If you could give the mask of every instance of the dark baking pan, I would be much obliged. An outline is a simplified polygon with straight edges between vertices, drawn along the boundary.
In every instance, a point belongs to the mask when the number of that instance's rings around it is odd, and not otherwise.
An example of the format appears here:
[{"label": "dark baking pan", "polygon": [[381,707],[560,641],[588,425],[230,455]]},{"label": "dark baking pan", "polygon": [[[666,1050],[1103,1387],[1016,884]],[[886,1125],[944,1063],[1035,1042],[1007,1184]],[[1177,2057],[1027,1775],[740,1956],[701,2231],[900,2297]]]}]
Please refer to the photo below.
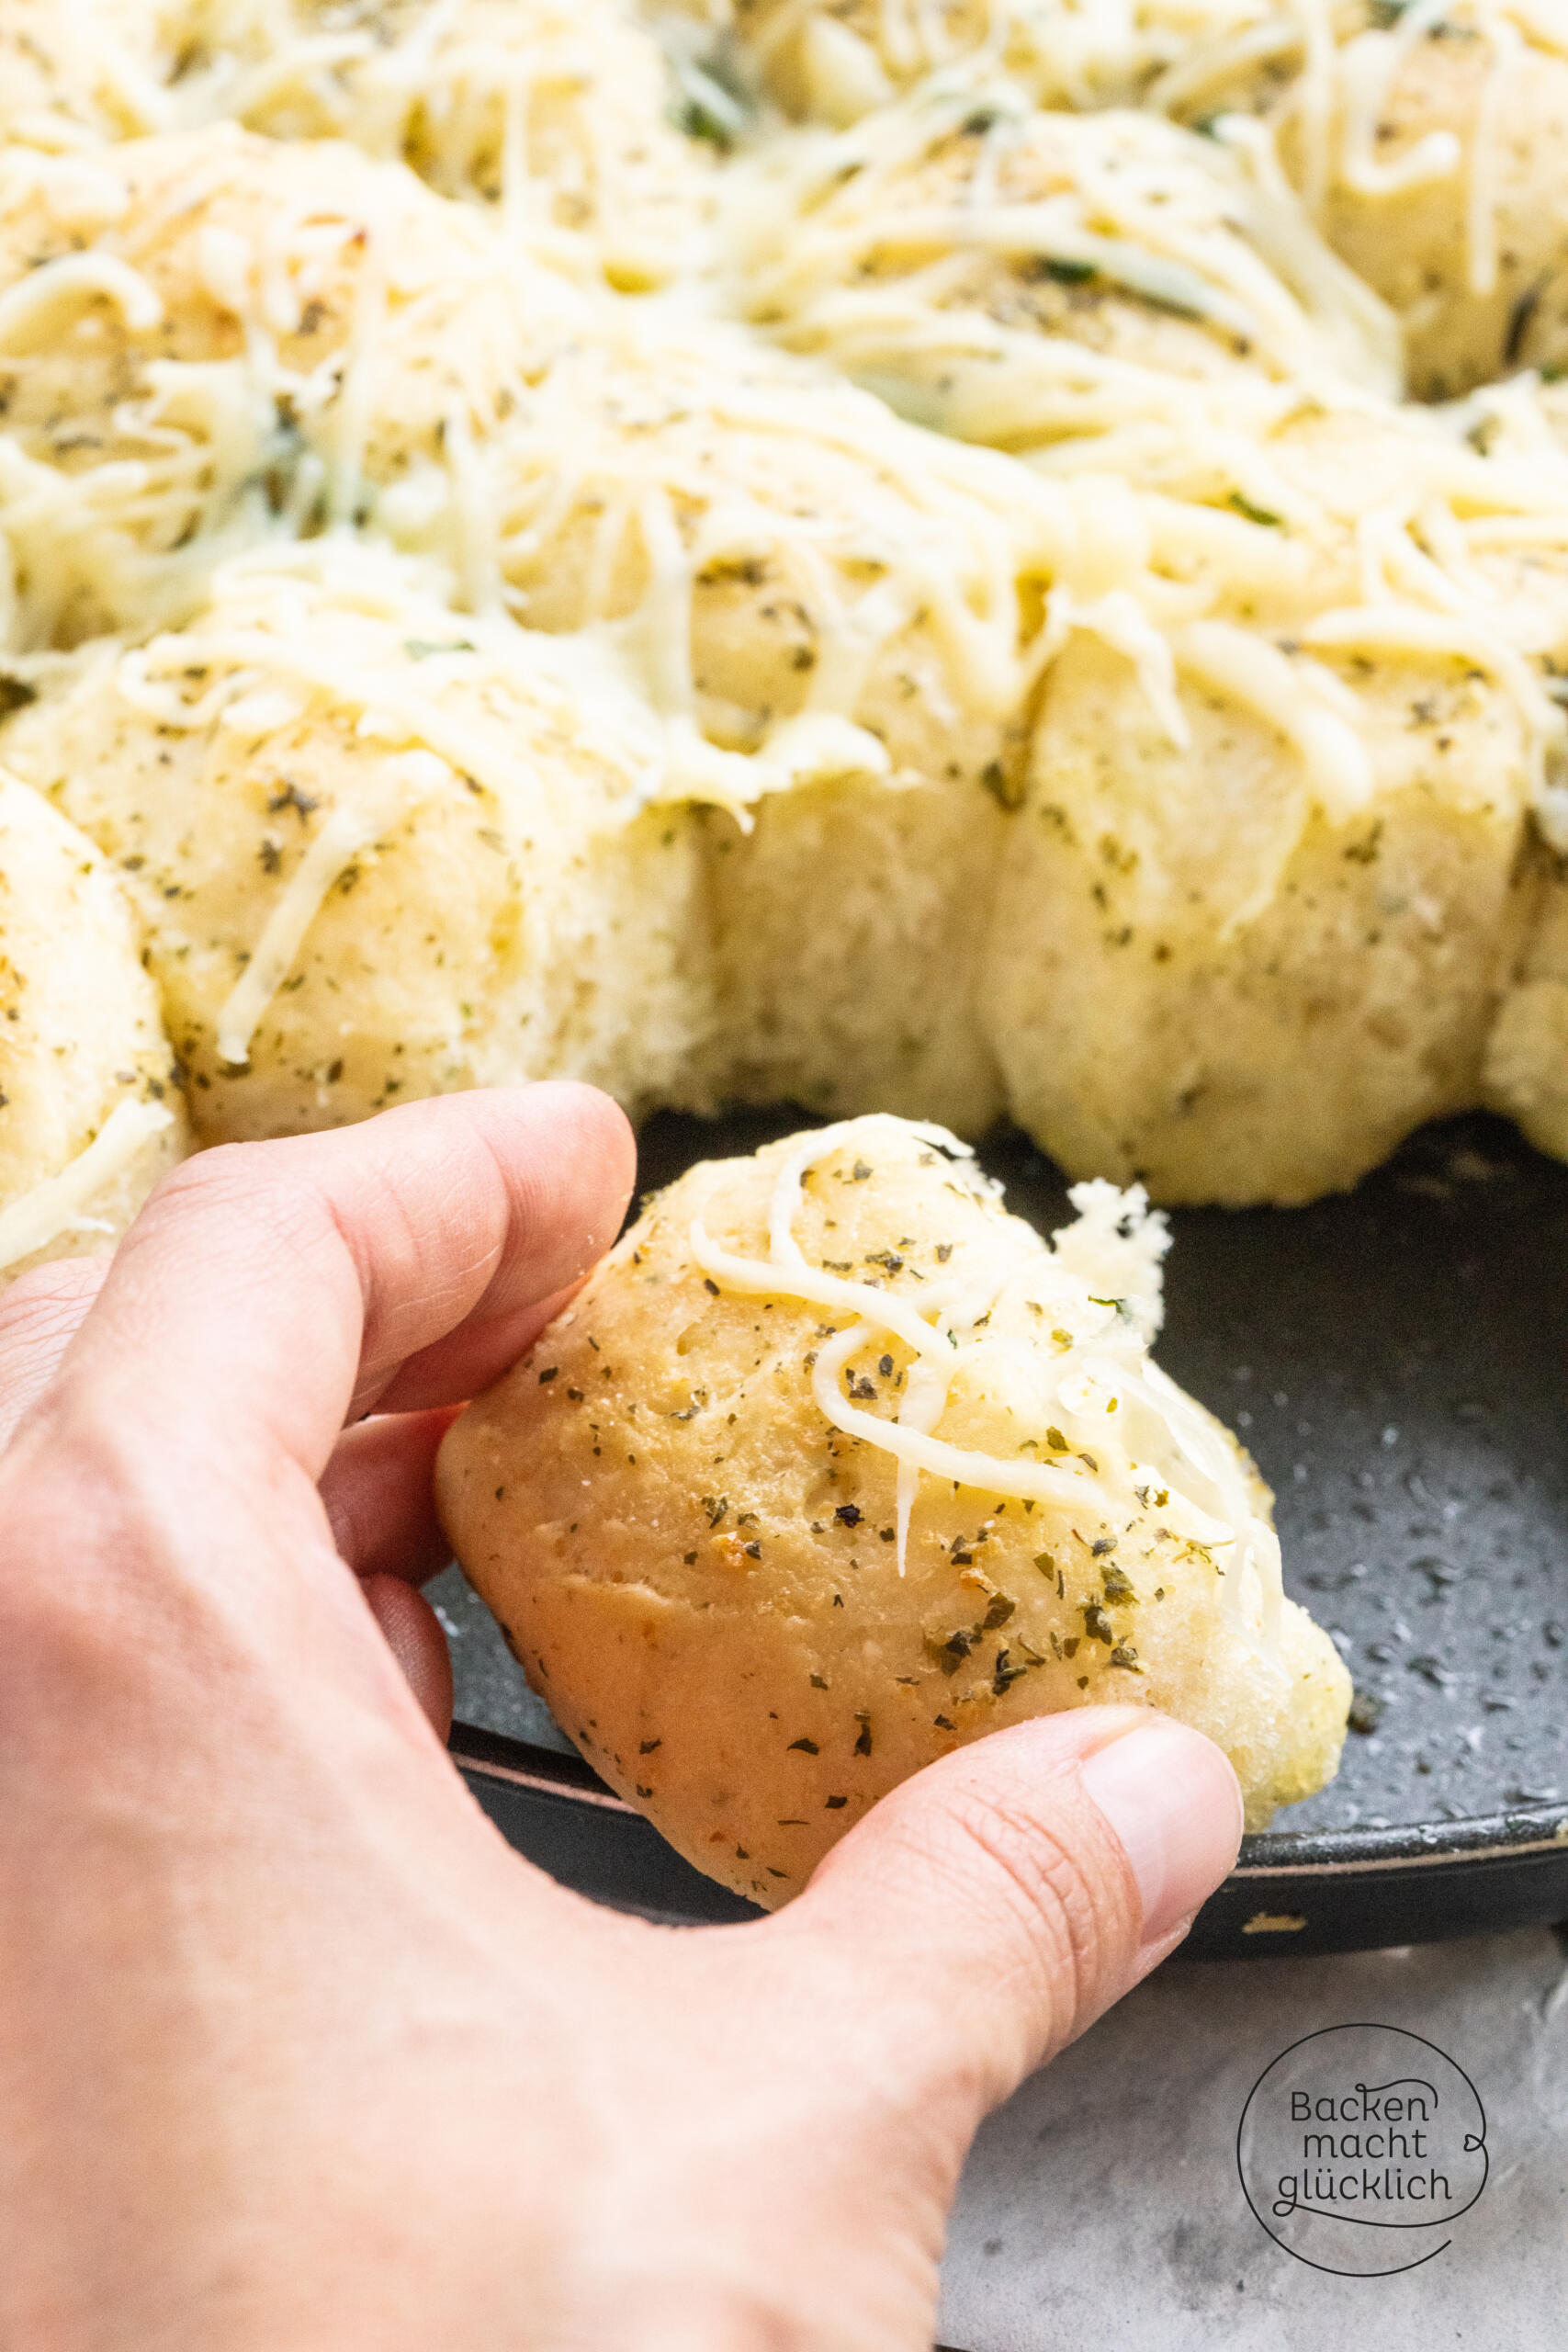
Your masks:
[{"label": "dark baking pan", "polygon": [[[1299,1211],[1174,1212],[1161,1363],[1243,1436],[1275,1490],[1287,1586],[1334,1635],[1357,1684],[1352,1732],[1335,1783],[1244,1845],[1238,1867],[1201,1913],[1186,1949],[1201,1957],[1344,1950],[1425,1940],[1568,1917],[1568,1169],[1539,1157],[1503,1124],[1476,1116],[1427,1128],[1355,1193]],[[457,1643],[459,1713],[452,1748],[474,1792],[514,1844],[587,1894],[668,1919],[735,1919],[748,1907],[691,1870],[575,1756],[540,1741],[538,1711],[514,1673],[478,1672],[478,1644]],[[641,1182],[657,1188],[698,1158],[741,1152],[804,1121],[784,1112],[708,1122],[664,1117],[642,1137]],[[1060,1174],[1018,1134],[997,1136],[981,1155],[1016,1208],[1047,1232],[1069,1215]]]}]

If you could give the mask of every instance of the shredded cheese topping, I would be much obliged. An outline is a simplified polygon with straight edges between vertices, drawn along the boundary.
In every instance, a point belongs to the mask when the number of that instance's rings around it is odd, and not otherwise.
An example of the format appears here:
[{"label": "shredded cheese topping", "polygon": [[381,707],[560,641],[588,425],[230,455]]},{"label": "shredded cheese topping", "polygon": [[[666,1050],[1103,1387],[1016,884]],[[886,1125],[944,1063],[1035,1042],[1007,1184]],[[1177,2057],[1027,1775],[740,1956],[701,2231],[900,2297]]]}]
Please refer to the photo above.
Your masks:
[{"label": "shredded cheese topping", "polygon": [[[1558,0],[1409,0],[1382,22],[1366,23],[1367,11],[1322,0],[1291,0],[1263,23],[1201,40],[1151,86],[1148,102],[1189,118],[1231,104],[1273,106],[1272,133],[1293,133],[1301,150],[1300,176],[1308,209],[1320,215],[1337,187],[1373,203],[1436,184],[1454,184],[1456,224],[1463,240],[1466,282],[1472,294],[1485,295],[1495,285],[1502,148],[1508,132],[1507,102],[1532,51],[1568,59],[1568,13]],[[1391,158],[1379,155],[1380,138],[1401,77],[1422,42],[1445,37],[1469,40],[1484,51],[1487,62],[1466,144],[1447,126],[1420,132]],[[1293,58],[1298,69],[1280,100],[1258,71]]]},{"label": "shredded cheese topping", "polygon": [[[616,829],[677,790],[659,726],[614,659],[594,642],[528,633],[502,616],[456,616],[419,567],[332,539],[234,561],[218,573],[208,605],[194,626],[119,655],[112,673],[117,698],[164,733],[191,735],[226,729],[254,742],[313,717],[388,752],[365,790],[328,809],[262,924],[246,965],[219,1014],[217,1044],[223,1061],[243,1067],[257,1026],[344,870],[429,802],[481,789],[530,811],[530,831],[545,841],[588,825]],[[561,745],[571,747],[570,767],[560,769]]]},{"label": "shredded cheese topping", "polygon": [[[863,695],[882,649],[914,627],[934,640],[964,708],[994,721],[1017,709],[1033,674],[1025,582],[1057,560],[1073,523],[1074,494],[1029,479],[998,457],[910,431],[867,396],[775,360],[715,323],[695,332],[661,318],[646,329],[633,320],[562,361],[537,389],[522,420],[493,446],[491,513],[500,514],[496,563],[513,609],[526,620],[563,576],[581,581],[571,619],[620,648],[664,722],[688,792],[739,808],[813,774],[887,775],[886,749],[862,723]],[[762,564],[777,565],[814,631],[813,662],[798,712],[774,716],[756,744],[722,741],[723,716],[705,709],[694,676],[694,600],[702,582]],[[842,496],[817,488],[812,459],[818,451]]]},{"label": "shredded cheese topping", "polygon": [[751,41],[765,69],[798,83],[809,110],[820,119],[849,124],[910,82],[943,69],[994,73],[1004,66],[1043,105],[1085,109],[1131,101],[1197,41],[1221,38],[1269,17],[1268,0],[768,0],[751,11]]},{"label": "shredded cheese topping", "polygon": [[[699,242],[710,182],[703,150],[679,134],[671,119],[678,86],[654,37],[622,0],[9,0],[0,29],[0,133],[46,151],[79,152],[99,140],[175,132],[230,119],[280,139],[346,138],[375,156],[407,161],[443,195],[492,207],[508,237],[545,238],[565,254],[580,247],[614,284],[633,288],[663,282]],[[12,78],[27,96],[52,88],[53,107],[29,107],[10,96]]]},{"label": "shredded cheese topping", "polygon": [[[51,259],[0,294],[0,372],[31,367],[62,315],[109,303],[153,352],[161,299],[146,272],[167,218],[186,220],[205,295],[243,332],[234,358],[145,361],[145,390],[118,408],[107,463],[62,459],[15,432],[0,434],[0,627],[22,654],[93,628],[168,624],[191,610],[214,564],[247,544],[288,542],[325,521],[433,555],[470,609],[527,619],[555,577],[582,575],[568,631],[589,634],[657,718],[663,789],[749,813],[761,797],[822,776],[899,782],[866,695],[914,634],[936,649],[956,717],[1012,722],[1073,631],[1091,628],[1126,654],[1165,733],[1183,741],[1182,675],[1267,708],[1300,757],[1314,799],[1337,822],[1364,807],[1372,785],[1354,685],[1333,673],[1344,652],[1474,662],[1519,708],[1537,813],[1557,828],[1567,744],[1562,710],[1535,679],[1561,631],[1541,622],[1538,572],[1508,561],[1528,542],[1568,576],[1568,464],[1543,432],[1527,460],[1505,434],[1487,456],[1464,442],[1475,417],[1411,417],[1351,381],[1380,375],[1378,305],[1359,313],[1280,174],[1266,125],[1228,117],[1220,144],[1152,119],[1111,114],[1055,122],[1052,179],[1022,201],[1009,176],[1044,121],[992,83],[923,89],[840,141],[796,140],[796,237],[763,230],[758,288],[829,325],[833,356],[883,390],[923,351],[953,430],[1004,442],[1043,440],[1029,465],[893,423],[878,401],[763,353],[739,330],[676,305],[587,300],[542,261],[461,213],[446,269],[406,250],[407,198],[377,164],[279,204],[258,236],[204,212],[272,164],[232,133],[203,134],[156,203],[130,203],[112,160],[12,155],[6,187],[91,229],[89,249]],[[1188,310],[1273,347],[1287,381],[1250,364],[1224,383],[1188,379],[942,303],[952,266],[1021,252]],[[758,721],[705,690],[699,656],[705,582],[757,564],[773,570],[810,626],[810,672]],[[1397,435],[1376,504],[1295,454],[1313,411]],[[456,376],[424,448],[388,421],[387,385],[410,383],[423,334]],[[861,283],[856,273],[880,239],[948,242],[915,276]],[[899,192],[957,134],[967,161],[932,211],[908,213]],[[348,285],[345,334],[311,367],[300,322]],[[857,478],[803,499],[813,447]]]},{"label": "shredded cheese topping", "polygon": [[[280,149],[222,126],[82,161],[0,149],[0,241],[13,282],[0,289],[0,380],[12,420],[0,438],[0,532],[12,545],[11,643],[23,650],[49,644],[64,624],[82,633],[72,594],[90,598],[90,627],[142,628],[182,617],[213,566],[247,545],[372,519],[383,492],[420,465],[437,493],[447,545],[472,602],[495,593],[482,572],[483,532],[466,552],[463,528],[489,494],[475,477],[475,448],[517,404],[529,379],[587,317],[582,294],[534,242],[504,246],[482,215],[441,203],[398,168],[333,147]],[[123,346],[128,387],[100,408],[108,361]],[[88,232],[93,243],[23,267],[31,254]]]},{"label": "shredded cheese topping", "polygon": [[[819,1345],[810,1374],[815,1403],[832,1427],[892,1456],[897,1464],[897,1561],[904,1576],[910,1513],[922,1473],[1009,1498],[1073,1502],[1110,1519],[1119,1508],[1110,1483],[1076,1451],[1058,1462],[993,1455],[944,1440],[937,1433],[956,1375],[1018,1351],[987,1329],[1009,1291],[1044,1288],[1073,1331],[1073,1345],[1053,1360],[1040,1422],[1092,1433],[1096,1453],[1120,1463],[1125,1444],[1137,1442],[1140,1455],[1125,1464],[1128,1488],[1154,1476],[1193,1542],[1227,1555],[1219,1592],[1228,1623],[1265,1651],[1275,1641],[1280,1589],[1278,1541],[1255,1511],[1238,1460],[1219,1432],[1146,1358],[1147,1335],[1157,1317],[1157,1266],[1166,1238],[1163,1218],[1150,1217],[1141,1187],[1125,1193],[1100,1182],[1072,1189],[1080,1224],[1057,1237],[1055,1250],[1039,1238],[1021,1267],[1012,1250],[987,1266],[983,1254],[969,1278],[925,1284],[916,1295],[846,1278],[808,1263],[793,1231],[807,1173],[833,1153],[915,1139],[947,1157],[954,1178],[984,1195],[996,1192],[976,1170],[971,1148],[940,1127],[874,1114],[813,1131],[781,1165],[769,1204],[767,1258],[747,1258],[716,1242],[698,1216],[687,1237],[694,1263],[722,1290],[799,1300],[852,1318]],[[886,1336],[902,1342],[914,1357],[895,1419],[869,1412],[844,1396],[843,1374],[858,1351]],[[1108,1256],[1135,1284],[1127,1310],[1089,1295],[1088,1258],[1105,1267]],[[1104,1424],[1117,1413],[1120,1441],[1108,1445]]]},{"label": "shredded cheese topping", "polygon": [[343,804],[333,808],[318,830],[282,894],[270,911],[243,973],[220,1009],[217,1025],[217,1048],[221,1060],[236,1068],[246,1064],[254,1030],[290,968],[309,930],[329,893],[349,865],[402,810],[402,798],[389,797],[382,806]]},{"label": "shredded cheese topping", "polygon": [[[1510,96],[1532,52],[1568,58],[1568,13],[1558,0],[1413,0],[1382,15],[1343,0],[869,0],[827,14],[826,0],[779,0],[763,9],[755,44],[765,69],[793,53],[810,112],[822,121],[852,126],[923,75],[974,84],[1002,70],[1039,105],[1090,110],[1138,101],[1179,118],[1210,123],[1228,107],[1269,112],[1265,138],[1288,130],[1299,149],[1298,176],[1309,214],[1319,218],[1336,187],[1372,203],[1431,185],[1452,183],[1469,289],[1484,295],[1495,282],[1497,203]],[[1467,144],[1444,126],[1416,134],[1393,157],[1380,153],[1379,133],[1404,70],[1424,40],[1454,36],[1475,42],[1487,60]]]},{"label": "shredded cheese topping", "polygon": [[93,1205],[138,1158],[148,1140],[174,1124],[174,1113],[158,1102],[123,1099],[115,1105],[94,1139],[58,1173],[43,1180],[0,1210],[0,1272],[4,1272],[71,1231],[113,1231],[110,1226],[87,1215]]},{"label": "shredded cheese topping", "polygon": [[[1187,730],[1172,698],[1172,677],[1190,674],[1266,718],[1295,747],[1314,804],[1336,824],[1353,820],[1376,791],[1354,661],[1360,656],[1429,664],[1461,663],[1491,680],[1514,706],[1520,725],[1529,798],[1544,828],[1557,827],[1568,736],[1562,708],[1543,680],[1568,621],[1562,585],[1568,582],[1568,467],[1560,449],[1529,429],[1531,394],[1516,386],[1504,411],[1507,430],[1483,458],[1473,442],[1493,412],[1483,400],[1447,415],[1314,401],[1253,435],[1214,431],[1193,444],[1181,499],[1162,492],[1133,501],[1136,531],[1117,556],[1123,583],[1094,607],[1054,591],[1053,656],[1071,628],[1092,628],[1128,657],[1163,731],[1179,746]],[[1104,483],[1099,449],[1071,455],[1057,447],[1034,459],[1057,477],[1081,467],[1083,483]],[[1525,559],[1538,549],[1550,569]]]},{"label": "shredded cheese topping", "polygon": [[206,70],[185,74],[178,96],[183,120],[204,120],[223,113],[276,136],[344,136],[375,155],[406,160],[445,196],[491,204],[507,238],[577,240],[590,248],[613,284],[631,289],[662,282],[690,260],[700,243],[707,185],[701,154],[673,129],[675,85],[656,40],[622,0],[389,0],[333,8],[310,0],[205,0],[200,39]]},{"label": "shredded cheese topping", "polygon": [[1210,328],[1248,358],[1305,383],[1346,376],[1385,393],[1400,390],[1398,327],[1382,304],[1325,246],[1279,172],[1265,173],[1246,143],[1201,139],[1153,115],[1123,111],[1084,117],[1036,112],[1008,84],[924,87],[838,138],[800,136],[761,153],[750,178],[741,170],[725,211],[737,224],[738,270],[745,311],[803,349],[863,356],[869,342],[906,363],[943,351],[949,311],[993,308],[1003,321],[987,366],[1017,365],[1022,410],[1039,334],[1010,324],[1029,271],[1148,305],[1152,313],[1172,313]]}]

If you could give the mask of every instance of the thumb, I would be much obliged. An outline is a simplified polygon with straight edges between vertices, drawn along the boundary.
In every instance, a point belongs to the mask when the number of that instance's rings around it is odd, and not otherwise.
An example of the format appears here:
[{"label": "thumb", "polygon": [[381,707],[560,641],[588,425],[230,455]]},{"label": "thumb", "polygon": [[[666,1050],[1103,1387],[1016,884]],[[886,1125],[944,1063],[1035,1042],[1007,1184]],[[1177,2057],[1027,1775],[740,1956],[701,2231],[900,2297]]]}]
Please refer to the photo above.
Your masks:
[{"label": "thumb", "polygon": [[852,1981],[839,1987],[858,2054],[952,2124],[955,2169],[980,2119],[1028,2074],[1076,2037],[1182,1940],[1195,1911],[1234,1864],[1244,1824],[1239,1783],[1226,1756],[1202,1735],[1145,1708],[1098,1706],[1022,1723],[954,1752],[891,1792],[826,1859],[808,1887],[773,1925],[829,1953]]}]

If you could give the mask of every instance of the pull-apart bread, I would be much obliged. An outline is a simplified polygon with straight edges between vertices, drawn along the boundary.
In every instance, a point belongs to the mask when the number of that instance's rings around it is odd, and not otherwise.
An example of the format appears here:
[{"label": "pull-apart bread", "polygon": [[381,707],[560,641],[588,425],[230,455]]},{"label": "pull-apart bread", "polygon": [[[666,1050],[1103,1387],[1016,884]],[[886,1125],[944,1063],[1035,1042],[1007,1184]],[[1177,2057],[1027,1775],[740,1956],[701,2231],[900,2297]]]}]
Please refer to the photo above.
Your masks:
[{"label": "pull-apart bread", "polygon": [[509,234],[554,240],[581,266],[624,290],[641,289],[694,267],[714,186],[713,148],[682,132],[681,115],[691,110],[659,42],[629,0],[4,0],[0,9],[0,141],[62,154],[231,120],[288,143],[342,138],[376,156],[410,164],[441,197],[494,208]]},{"label": "pull-apart bread", "polygon": [[1295,1203],[1354,1182],[1423,1120],[1494,1102],[1559,1149],[1562,1015],[1554,856],[1568,851],[1568,32],[1543,1],[921,0],[0,0],[0,690],[6,757],[118,865],[205,1141],[339,1122],[421,1091],[555,1073],[604,1083],[635,1114],[758,1102],[936,1120],[970,1137],[1010,1115],[1077,1177],[1140,1182],[1168,1202]]},{"label": "pull-apart bread", "polygon": [[[1282,15],[1271,0],[922,0],[919,6],[891,6],[887,0],[731,0],[736,34],[772,97],[792,115],[838,124],[853,123],[925,77],[958,78],[967,70],[1005,71],[1042,106],[1082,109],[1128,103],[1148,95],[1163,71],[1231,36],[1258,42],[1259,23]],[[660,0],[701,15],[707,0]],[[1272,48],[1289,50],[1292,11]]]},{"label": "pull-apart bread", "polygon": [[1264,141],[1331,247],[1392,309],[1403,326],[1413,396],[1440,400],[1521,368],[1557,365],[1568,355],[1568,27],[1560,9],[1524,0],[1440,0],[1390,6],[1383,0],[1337,0],[1323,9],[1258,7],[1259,21],[1227,37],[1197,39],[1150,88],[1151,101],[1224,135],[1245,114],[1252,138]]},{"label": "pull-apart bread", "polygon": [[526,1674],[598,1769],[701,1869],[770,1906],[796,1894],[823,1853],[889,1786],[954,1747],[1021,1716],[1112,1699],[1157,1705],[1213,1736],[1235,1762],[1255,1826],[1332,1774],[1344,1734],[1349,1682],[1333,1645],[1282,1592],[1268,1493],[1231,1435],[1151,1363],[1165,1232],[1139,1193],[1080,1186],[1077,1222],[1045,1245],[943,1132],[875,1115],[785,1139],[748,1159],[702,1163],[655,1200],[530,1355],[466,1412],[445,1442],[436,1474],[439,1508],[464,1569],[496,1612]]}]

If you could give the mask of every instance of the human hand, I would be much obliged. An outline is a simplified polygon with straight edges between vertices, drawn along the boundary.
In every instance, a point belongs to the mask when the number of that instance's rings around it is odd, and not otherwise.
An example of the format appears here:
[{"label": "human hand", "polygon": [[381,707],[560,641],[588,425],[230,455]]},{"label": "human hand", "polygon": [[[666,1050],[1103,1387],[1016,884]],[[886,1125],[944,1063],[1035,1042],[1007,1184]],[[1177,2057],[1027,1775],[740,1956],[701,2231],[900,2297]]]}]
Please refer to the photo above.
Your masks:
[{"label": "human hand", "polygon": [[1017,1726],[945,1758],[876,1806],[786,1910],[751,1926],[673,1931],[593,1908],[510,1852],[470,1799],[431,1728],[451,1706],[445,1649],[412,1580],[440,1564],[428,1466],[452,1408],[517,1356],[614,1234],[632,1180],[632,1144],[617,1112],[588,1089],[551,1085],[410,1105],[348,1132],[205,1154],[166,1181],[111,1262],[39,1269],[0,1306],[0,2346],[19,2352],[914,2352],[930,2345],[943,2223],[964,2152],[982,2115],[1165,1955],[1235,1856],[1242,1816],[1231,1767],[1201,1736],[1137,1709],[1093,1709]]}]

